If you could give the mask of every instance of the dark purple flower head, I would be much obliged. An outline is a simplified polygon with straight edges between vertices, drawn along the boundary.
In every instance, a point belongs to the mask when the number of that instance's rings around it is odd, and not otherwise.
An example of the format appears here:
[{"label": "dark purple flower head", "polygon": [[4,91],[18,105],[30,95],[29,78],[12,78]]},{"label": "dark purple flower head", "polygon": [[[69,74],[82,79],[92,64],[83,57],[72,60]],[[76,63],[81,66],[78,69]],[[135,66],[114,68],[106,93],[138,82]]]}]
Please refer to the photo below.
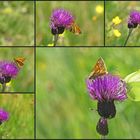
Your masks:
[{"label": "dark purple flower head", "polygon": [[5,111],[2,109],[0,109],[0,124],[4,123],[3,122],[8,120],[9,118],[9,113]]},{"label": "dark purple flower head", "polygon": [[63,9],[57,9],[55,10],[54,10],[50,18],[50,26],[52,33],[52,34],[56,35],[54,34],[61,34],[63,33],[65,29],[70,29],[71,26],[74,21],[74,18],[70,12]]},{"label": "dark purple flower head", "polygon": [[136,11],[132,11],[130,14],[128,21],[128,28],[136,28],[139,23],[140,25],[140,12]]},{"label": "dark purple flower head", "polygon": [[12,78],[16,77],[19,71],[19,69],[15,63],[14,62],[6,61],[0,61],[0,83],[3,83],[1,84],[9,82],[11,79]]},{"label": "dark purple flower head", "polygon": [[94,79],[95,80],[89,80],[88,78],[87,82],[87,86],[89,93],[93,100],[94,99],[102,102],[105,101],[112,101],[116,100],[121,101],[125,100],[127,97],[126,93],[127,91],[125,82],[121,80],[118,76],[114,76],[110,74],[105,74],[107,75],[100,76]]},{"label": "dark purple flower head", "polygon": [[107,119],[101,117],[98,122],[96,128],[96,129],[99,134],[104,136],[108,134],[108,126]]}]

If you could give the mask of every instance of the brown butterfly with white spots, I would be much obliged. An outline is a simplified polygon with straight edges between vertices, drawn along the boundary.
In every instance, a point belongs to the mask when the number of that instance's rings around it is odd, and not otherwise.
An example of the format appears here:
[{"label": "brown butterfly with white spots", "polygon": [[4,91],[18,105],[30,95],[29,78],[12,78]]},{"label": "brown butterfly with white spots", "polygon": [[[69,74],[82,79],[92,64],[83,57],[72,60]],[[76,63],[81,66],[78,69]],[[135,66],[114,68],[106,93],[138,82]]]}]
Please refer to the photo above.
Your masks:
[{"label": "brown butterfly with white spots", "polygon": [[98,77],[99,76],[100,76],[104,75],[108,73],[107,70],[104,60],[100,57],[97,61],[93,69],[88,78],[90,79],[94,79]]}]

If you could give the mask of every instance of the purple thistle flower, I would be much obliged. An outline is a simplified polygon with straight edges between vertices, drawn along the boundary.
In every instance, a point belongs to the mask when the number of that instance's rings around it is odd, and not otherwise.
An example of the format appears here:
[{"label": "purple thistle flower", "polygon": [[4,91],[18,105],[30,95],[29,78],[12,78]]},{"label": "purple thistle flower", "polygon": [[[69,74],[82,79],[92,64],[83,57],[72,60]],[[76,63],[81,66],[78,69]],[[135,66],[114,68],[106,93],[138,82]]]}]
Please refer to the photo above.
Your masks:
[{"label": "purple thistle flower", "polygon": [[139,23],[140,25],[140,12],[136,11],[132,11],[130,14],[130,16],[128,20],[128,28],[136,28]]},{"label": "purple thistle flower", "polygon": [[57,9],[55,10],[54,10],[50,18],[50,27],[53,35],[57,34],[61,34],[63,33],[65,29],[70,29],[73,22],[74,22],[74,18],[70,12],[63,9]]},{"label": "purple thistle flower", "polygon": [[87,87],[91,97],[94,99],[97,99],[99,101],[111,101],[115,100],[122,101],[126,99],[127,98],[126,93],[127,91],[125,82],[121,80],[118,76],[114,76],[110,74],[105,74],[107,75],[100,76],[93,80],[89,80],[88,78],[87,83]]},{"label": "purple thistle flower", "polygon": [[0,83],[3,83],[1,84],[9,82],[11,79],[11,78],[15,78],[17,75],[19,71],[19,69],[15,63],[14,62],[6,61],[0,61]]},{"label": "purple thistle flower", "polygon": [[107,75],[100,76],[92,80],[88,79],[87,82],[87,87],[90,95],[92,99],[97,100],[98,100],[97,108],[99,115],[105,118],[111,118],[115,117],[116,111],[116,109],[114,103],[115,100],[120,101],[122,101],[126,99],[127,97],[126,93],[127,93],[126,83],[119,78],[118,76],[114,76],[110,74],[105,74]]},{"label": "purple thistle flower", "polygon": [[3,122],[8,120],[9,118],[9,113],[5,111],[2,109],[0,109],[0,124],[4,123]]}]

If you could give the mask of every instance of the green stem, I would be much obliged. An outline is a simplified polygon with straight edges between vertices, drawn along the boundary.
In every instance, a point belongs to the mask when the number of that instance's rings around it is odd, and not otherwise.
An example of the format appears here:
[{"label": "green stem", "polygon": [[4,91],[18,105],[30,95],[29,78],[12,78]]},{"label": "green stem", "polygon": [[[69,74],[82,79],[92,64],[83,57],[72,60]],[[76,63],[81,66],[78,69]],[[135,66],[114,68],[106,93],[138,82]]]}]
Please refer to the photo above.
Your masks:
[{"label": "green stem", "polygon": [[106,139],[105,136],[101,135],[101,139]]},{"label": "green stem", "polygon": [[6,83],[2,84],[2,92],[5,92],[6,87]]},{"label": "green stem", "polygon": [[130,36],[133,30],[133,28],[131,28],[130,30],[129,28],[129,33],[124,44],[125,47],[127,43],[129,38],[130,38]]},{"label": "green stem", "polygon": [[55,34],[57,35],[54,35],[54,46],[56,46],[58,40],[59,34]]}]

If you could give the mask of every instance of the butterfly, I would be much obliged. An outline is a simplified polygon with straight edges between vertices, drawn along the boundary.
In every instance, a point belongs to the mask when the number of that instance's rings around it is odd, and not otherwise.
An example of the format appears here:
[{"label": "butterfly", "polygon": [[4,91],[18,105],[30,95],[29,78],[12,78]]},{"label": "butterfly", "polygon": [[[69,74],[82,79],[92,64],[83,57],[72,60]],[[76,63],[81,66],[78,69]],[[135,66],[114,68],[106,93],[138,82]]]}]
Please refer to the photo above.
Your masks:
[{"label": "butterfly", "polygon": [[104,75],[108,73],[107,70],[104,60],[100,57],[97,61],[92,71],[89,76],[89,79],[94,79],[98,77],[99,76],[100,76]]},{"label": "butterfly", "polygon": [[23,57],[16,57],[18,58],[14,58],[14,62],[16,63],[19,68],[21,68],[24,64],[25,58]]},{"label": "butterfly", "polygon": [[70,31],[71,32],[77,35],[81,34],[81,31],[79,26],[74,22],[73,22],[71,26]]}]

